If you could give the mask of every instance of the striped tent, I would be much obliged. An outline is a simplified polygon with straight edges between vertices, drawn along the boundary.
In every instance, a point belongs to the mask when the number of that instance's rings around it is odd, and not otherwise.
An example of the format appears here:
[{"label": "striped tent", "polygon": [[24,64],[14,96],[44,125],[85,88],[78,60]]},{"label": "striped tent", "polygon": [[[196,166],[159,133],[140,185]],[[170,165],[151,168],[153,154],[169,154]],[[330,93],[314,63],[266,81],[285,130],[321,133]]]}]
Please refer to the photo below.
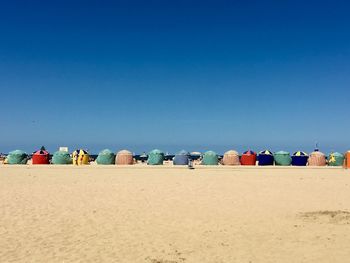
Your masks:
[{"label": "striped tent", "polygon": [[134,164],[134,160],[133,153],[127,150],[122,150],[118,152],[115,159],[115,164],[118,165],[130,165]]},{"label": "striped tent", "polygon": [[302,151],[298,151],[294,153],[293,154],[291,158],[292,158],[292,165],[295,166],[306,166],[309,158],[308,154]]},{"label": "striped tent", "polygon": [[344,155],[338,152],[332,152],[328,157],[328,165],[331,166],[343,166],[345,157],[344,156]]},{"label": "striped tent", "polygon": [[308,164],[310,166],[326,166],[326,155],[319,151],[314,151],[309,155]]},{"label": "striped tent", "polygon": [[256,165],[256,161],[257,155],[254,151],[249,150],[247,151],[246,151],[242,154],[240,162],[241,162],[241,165],[251,165],[255,166]]},{"label": "striped tent", "polygon": [[223,157],[222,164],[225,165],[240,165],[239,154],[237,151],[231,150],[226,152],[225,152]]},{"label": "striped tent", "polygon": [[264,150],[264,151],[259,152],[258,157],[258,165],[261,166],[273,165],[274,163],[274,156],[272,152],[268,150]]},{"label": "striped tent", "polygon": [[82,149],[78,150],[75,150],[72,154],[73,164],[76,165],[88,165],[89,163],[89,156],[88,152]]},{"label": "striped tent", "polygon": [[287,166],[291,165],[292,159],[289,152],[283,151],[277,151],[279,152],[275,152],[274,155],[275,165],[286,166]]},{"label": "striped tent", "polygon": [[188,151],[183,150],[179,152],[174,156],[173,163],[173,165],[188,165],[190,159],[190,155]]}]

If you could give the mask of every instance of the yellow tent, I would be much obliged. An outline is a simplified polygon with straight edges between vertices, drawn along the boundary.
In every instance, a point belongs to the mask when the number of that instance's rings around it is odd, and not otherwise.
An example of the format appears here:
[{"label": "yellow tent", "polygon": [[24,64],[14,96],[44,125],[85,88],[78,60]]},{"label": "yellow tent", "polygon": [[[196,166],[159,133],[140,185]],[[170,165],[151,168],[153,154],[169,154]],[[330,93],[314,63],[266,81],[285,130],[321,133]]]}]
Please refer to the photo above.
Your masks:
[{"label": "yellow tent", "polygon": [[81,150],[77,150],[72,153],[73,165],[88,165],[89,163],[89,155],[87,151],[80,149]]}]

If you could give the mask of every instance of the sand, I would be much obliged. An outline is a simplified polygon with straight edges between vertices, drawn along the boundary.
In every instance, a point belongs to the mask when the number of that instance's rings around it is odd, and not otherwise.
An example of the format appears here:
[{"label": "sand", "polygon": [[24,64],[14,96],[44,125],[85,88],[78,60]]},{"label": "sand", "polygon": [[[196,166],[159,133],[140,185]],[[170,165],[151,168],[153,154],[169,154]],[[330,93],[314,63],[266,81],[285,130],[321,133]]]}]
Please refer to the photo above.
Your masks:
[{"label": "sand", "polygon": [[153,263],[202,262],[350,262],[350,171],[337,168],[312,169],[308,168],[275,168],[207,167],[193,170],[171,167],[113,167],[90,166],[86,167],[58,166],[0,166],[0,262],[149,262]]}]

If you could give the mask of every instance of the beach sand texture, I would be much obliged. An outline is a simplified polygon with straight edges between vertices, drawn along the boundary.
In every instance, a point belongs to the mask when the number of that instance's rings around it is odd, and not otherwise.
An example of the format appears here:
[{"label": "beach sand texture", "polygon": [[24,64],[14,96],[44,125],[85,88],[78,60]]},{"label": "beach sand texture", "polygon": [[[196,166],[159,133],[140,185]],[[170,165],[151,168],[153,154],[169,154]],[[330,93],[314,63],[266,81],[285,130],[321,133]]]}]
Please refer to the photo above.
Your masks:
[{"label": "beach sand texture", "polygon": [[174,167],[144,167],[138,166],[120,167],[88,166],[84,167],[62,166],[0,166],[0,262],[148,262],[152,263],[227,262],[350,262],[350,171],[337,168],[285,168],[205,167],[192,170]]}]

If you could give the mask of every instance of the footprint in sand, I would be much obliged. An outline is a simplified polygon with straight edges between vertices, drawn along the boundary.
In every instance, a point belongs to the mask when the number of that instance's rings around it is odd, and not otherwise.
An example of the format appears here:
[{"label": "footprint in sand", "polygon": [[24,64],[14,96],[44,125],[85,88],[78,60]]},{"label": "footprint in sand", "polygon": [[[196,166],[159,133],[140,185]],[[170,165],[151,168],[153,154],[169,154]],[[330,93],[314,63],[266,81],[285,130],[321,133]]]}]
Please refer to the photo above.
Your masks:
[{"label": "footprint in sand", "polygon": [[348,211],[336,210],[338,211],[330,211],[326,210],[324,211],[317,211],[300,213],[298,216],[307,222],[311,222],[323,224],[337,224],[341,225],[350,224],[350,212]]}]

